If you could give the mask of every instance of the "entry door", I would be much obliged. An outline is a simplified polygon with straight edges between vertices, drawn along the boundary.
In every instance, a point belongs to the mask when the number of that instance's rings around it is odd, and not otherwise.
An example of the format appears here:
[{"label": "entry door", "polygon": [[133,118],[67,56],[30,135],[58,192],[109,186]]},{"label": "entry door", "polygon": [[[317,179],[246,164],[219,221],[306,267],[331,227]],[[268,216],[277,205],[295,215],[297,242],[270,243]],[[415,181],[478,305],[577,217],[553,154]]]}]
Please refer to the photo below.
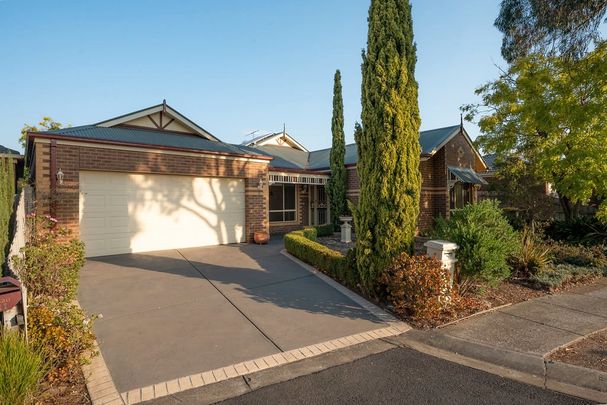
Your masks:
[{"label": "entry door", "polygon": [[328,223],[329,216],[327,195],[324,186],[316,186],[316,185],[312,187],[311,196],[311,201],[310,205],[311,209],[311,215],[312,225],[323,225]]},{"label": "entry door", "polygon": [[79,203],[80,235],[86,246],[87,257],[117,254],[245,242],[245,210],[244,181],[240,179],[100,172],[84,172],[80,173],[80,192]]}]

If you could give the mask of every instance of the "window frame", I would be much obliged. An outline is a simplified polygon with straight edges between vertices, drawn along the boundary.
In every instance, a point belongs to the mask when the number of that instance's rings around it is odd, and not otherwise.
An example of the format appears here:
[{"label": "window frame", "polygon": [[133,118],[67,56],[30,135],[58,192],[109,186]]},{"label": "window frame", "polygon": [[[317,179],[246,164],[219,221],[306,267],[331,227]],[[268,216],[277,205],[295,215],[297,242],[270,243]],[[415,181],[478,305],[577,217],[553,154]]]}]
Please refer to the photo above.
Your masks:
[{"label": "window frame", "polygon": [[[296,184],[279,183],[281,184],[273,184],[269,187],[268,192],[271,192],[271,187],[280,187],[282,194],[282,209],[271,209],[270,204],[270,200],[268,200],[268,217],[271,224],[283,224],[298,223],[298,188]],[[294,198],[294,209],[285,209],[286,203],[285,186],[293,186]],[[281,213],[283,220],[271,220],[271,213]],[[293,213],[293,220],[285,220],[286,213]]]}]

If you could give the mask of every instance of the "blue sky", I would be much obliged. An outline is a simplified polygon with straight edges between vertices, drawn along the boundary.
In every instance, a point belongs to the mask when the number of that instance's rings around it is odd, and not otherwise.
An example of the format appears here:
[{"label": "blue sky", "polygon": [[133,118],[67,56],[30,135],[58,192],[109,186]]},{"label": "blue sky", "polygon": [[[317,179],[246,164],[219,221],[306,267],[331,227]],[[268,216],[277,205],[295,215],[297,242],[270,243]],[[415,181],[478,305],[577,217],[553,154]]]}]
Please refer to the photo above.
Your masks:
[{"label": "blue sky", "polygon": [[[17,149],[20,128],[26,123],[35,124],[44,114],[66,124],[77,125],[89,124],[159,103],[165,98],[169,104],[226,142],[240,143],[251,130],[279,131],[285,122],[288,131],[311,150],[330,146],[333,76],[336,68],[342,69],[346,140],[352,142],[353,123],[360,118],[360,74],[361,50],[366,44],[368,0],[317,0],[299,1],[257,0],[204,1],[112,0],[63,1],[0,0],[0,111],[0,143]],[[423,130],[459,123],[459,106],[475,100],[474,88],[499,74],[495,64],[503,65],[499,50],[501,36],[492,24],[499,10],[499,0],[413,0],[415,40],[418,46],[417,78],[420,85],[420,104]],[[466,125],[473,138],[479,131],[471,124]]]}]

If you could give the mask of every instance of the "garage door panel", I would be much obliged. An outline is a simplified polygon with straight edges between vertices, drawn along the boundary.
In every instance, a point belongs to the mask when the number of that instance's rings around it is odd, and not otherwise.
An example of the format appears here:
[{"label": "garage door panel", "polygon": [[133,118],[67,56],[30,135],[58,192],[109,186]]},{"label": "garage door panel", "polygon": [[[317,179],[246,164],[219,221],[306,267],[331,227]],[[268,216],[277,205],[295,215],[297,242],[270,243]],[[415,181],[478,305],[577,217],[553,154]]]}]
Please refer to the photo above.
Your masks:
[{"label": "garage door panel", "polygon": [[123,253],[136,252],[243,242],[245,238],[244,225],[245,198],[244,193],[244,181],[240,179],[229,179],[180,176],[90,172],[82,171],[80,175],[80,215],[81,237],[86,244],[88,256]]}]

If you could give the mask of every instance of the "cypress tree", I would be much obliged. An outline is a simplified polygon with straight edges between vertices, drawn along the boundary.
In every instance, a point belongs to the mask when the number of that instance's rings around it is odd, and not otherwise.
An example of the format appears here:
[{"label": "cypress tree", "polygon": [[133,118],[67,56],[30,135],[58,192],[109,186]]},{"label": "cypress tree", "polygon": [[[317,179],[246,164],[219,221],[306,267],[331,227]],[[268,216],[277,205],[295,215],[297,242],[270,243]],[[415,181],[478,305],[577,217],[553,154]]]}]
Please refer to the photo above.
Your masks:
[{"label": "cypress tree", "polygon": [[355,217],[357,266],[363,287],[374,295],[377,278],[395,256],[405,251],[411,251],[419,212],[421,177],[419,170],[420,154],[419,133],[420,119],[418,103],[418,86],[414,76],[416,60],[416,49],[413,39],[411,7],[409,0],[372,0],[369,12],[367,50],[363,53],[362,76],[362,132],[357,138],[359,158],[357,166],[360,183],[360,198]]},{"label": "cypress tree", "polygon": [[346,212],[346,198],[347,176],[345,165],[345,143],[342,90],[341,81],[341,72],[337,70],[334,77],[333,102],[333,111],[331,128],[332,132],[332,147],[330,153],[330,159],[331,177],[327,185],[331,212],[332,222],[337,229],[339,222],[339,216]]}]

